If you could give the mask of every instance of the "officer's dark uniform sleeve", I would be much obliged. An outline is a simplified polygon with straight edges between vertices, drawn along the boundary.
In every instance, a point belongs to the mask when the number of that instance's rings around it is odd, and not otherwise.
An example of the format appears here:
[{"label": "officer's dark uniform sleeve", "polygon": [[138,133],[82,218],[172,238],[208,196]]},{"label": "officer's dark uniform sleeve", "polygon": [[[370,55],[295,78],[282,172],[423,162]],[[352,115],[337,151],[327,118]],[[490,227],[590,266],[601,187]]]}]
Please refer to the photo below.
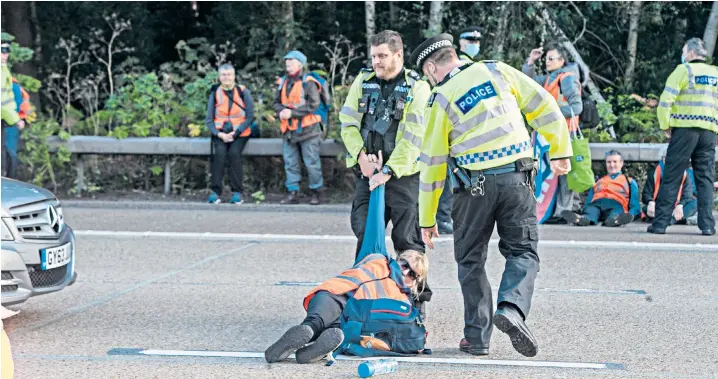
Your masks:
[{"label": "officer's dark uniform sleeve", "polygon": [[206,122],[206,126],[209,130],[213,136],[217,136],[218,132],[219,132],[214,125],[215,107],[215,97],[216,87],[211,92],[208,100],[207,111]]},{"label": "officer's dark uniform sleeve", "polygon": [[654,201],[653,198],[654,187],[655,177],[655,170],[649,170],[647,179],[644,186],[642,193],[642,202],[647,205],[650,201]]},{"label": "officer's dark uniform sleeve", "polygon": [[242,132],[251,126],[254,120],[254,103],[253,98],[249,89],[245,87],[245,89],[241,96],[243,101],[245,105],[245,114],[246,120],[241,124],[240,124],[235,133],[235,138],[239,136]]},{"label": "officer's dark uniform sleeve", "polygon": [[320,102],[319,87],[317,83],[311,80],[307,80],[303,85],[305,100],[305,104],[296,108],[291,110],[292,118],[300,118],[308,115],[314,113],[318,109]]}]

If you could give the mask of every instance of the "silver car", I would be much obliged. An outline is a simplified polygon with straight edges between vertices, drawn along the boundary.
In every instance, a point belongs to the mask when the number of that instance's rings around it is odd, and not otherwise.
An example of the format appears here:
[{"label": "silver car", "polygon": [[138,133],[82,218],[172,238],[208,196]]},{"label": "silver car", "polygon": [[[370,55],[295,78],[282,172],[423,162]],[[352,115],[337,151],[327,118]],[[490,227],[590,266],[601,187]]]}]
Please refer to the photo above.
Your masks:
[{"label": "silver car", "polygon": [[77,275],[75,271],[75,237],[73,231],[64,221],[63,212],[58,199],[48,190],[23,182],[2,177],[1,181],[2,227],[2,237],[0,261],[1,279],[1,305],[10,305],[22,303],[31,297],[58,291],[75,282]]}]

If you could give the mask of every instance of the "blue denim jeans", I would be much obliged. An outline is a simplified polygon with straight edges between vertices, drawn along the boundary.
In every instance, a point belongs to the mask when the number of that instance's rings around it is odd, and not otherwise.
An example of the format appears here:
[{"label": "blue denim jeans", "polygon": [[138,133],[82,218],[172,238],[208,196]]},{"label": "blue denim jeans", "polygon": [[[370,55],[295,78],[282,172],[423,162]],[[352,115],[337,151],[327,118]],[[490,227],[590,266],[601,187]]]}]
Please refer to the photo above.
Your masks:
[{"label": "blue denim jeans", "polygon": [[308,172],[309,180],[309,188],[313,190],[319,189],[323,187],[323,182],[320,153],[321,137],[322,136],[318,135],[298,143],[293,142],[283,139],[283,154],[286,176],[286,180],[285,185],[288,191],[298,191],[301,180],[301,170],[300,161],[303,160]]}]

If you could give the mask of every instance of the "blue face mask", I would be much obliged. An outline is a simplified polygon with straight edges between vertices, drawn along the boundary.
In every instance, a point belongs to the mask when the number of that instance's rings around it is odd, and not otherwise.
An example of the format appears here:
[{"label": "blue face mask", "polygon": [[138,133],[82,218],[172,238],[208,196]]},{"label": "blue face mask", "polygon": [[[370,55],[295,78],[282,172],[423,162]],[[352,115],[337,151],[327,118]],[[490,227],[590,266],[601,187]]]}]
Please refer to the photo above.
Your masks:
[{"label": "blue face mask", "polygon": [[476,44],[467,44],[465,48],[465,53],[473,58],[474,57],[479,54],[480,49],[480,45]]},{"label": "blue face mask", "polygon": [[684,64],[686,63],[686,61],[684,57],[685,56],[681,56],[681,63]]}]

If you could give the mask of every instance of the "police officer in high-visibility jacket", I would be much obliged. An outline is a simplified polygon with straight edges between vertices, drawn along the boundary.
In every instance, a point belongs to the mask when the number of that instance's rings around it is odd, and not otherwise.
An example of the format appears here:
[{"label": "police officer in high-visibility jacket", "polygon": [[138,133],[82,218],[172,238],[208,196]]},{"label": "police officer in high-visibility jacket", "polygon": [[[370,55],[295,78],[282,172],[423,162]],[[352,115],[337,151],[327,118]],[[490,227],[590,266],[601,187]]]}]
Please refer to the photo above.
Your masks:
[{"label": "police officer in high-visibility jacket", "polygon": [[712,235],[716,234],[715,221],[712,212],[712,186],[715,174],[715,156],[716,134],[718,130],[718,67],[704,63],[707,52],[700,38],[692,38],[684,45],[682,53],[682,64],[677,67],[669,77],[662,93],[657,111],[660,128],[670,135],[670,140],[665,161],[665,171],[656,202],[655,216],[652,225],[647,228],[648,233],[664,234],[670,223],[674,203],[685,171],[692,162],[697,190],[698,208],[697,223],[703,235]]},{"label": "police officer in high-visibility jacket", "polygon": [[[511,337],[514,348],[524,356],[536,356],[537,342],[525,324],[531,305],[534,284],[539,268],[536,204],[532,186],[535,167],[532,157],[531,141],[522,116],[550,142],[551,167],[556,175],[566,175],[570,170],[571,145],[566,122],[555,100],[543,88],[521,72],[501,62],[488,60],[467,65],[459,60],[452,46],[453,38],[447,33],[425,40],[412,54],[410,62],[420,68],[434,86],[425,116],[427,126],[420,158],[422,165],[420,177],[419,218],[425,243],[433,249],[432,237],[438,236],[435,220],[437,204],[444,187],[448,164],[451,171],[450,179],[455,190],[452,217],[455,225],[454,246],[465,309],[464,339],[460,343],[460,350],[476,355],[488,355],[492,324]],[[507,261],[498,293],[498,308],[492,319],[492,291],[484,266],[494,223],[498,228],[500,238],[499,249]]]},{"label": "police officer in high-visibility jacket", "polygon": [[482,35],[482,29],[478,26],[470,26],[463,29],[459,32],[459,50],[456,52],[461,62],[472,63],[477,60],[480,49],[480,42]]},{"label": "police officer in high-visibility jacket", "polygon": [[348,151],[347,167],[355,167],[356,179],[356,188],[351,215],[351,227],[358,239],[357,253],[362,244],[371,190],[386,182],[386,217],[392,221],[393,227],[391,238],[397,251],[412,249],[423,252],[425,247],[421,239],[418,221],[419,165],[417,161],[424,131],[423,112],[430,93],[430,87],[426,81],[422,81],[417,73],[404,68],[403,43],[400,35],[394,31],[387,30],[376,34],[371,41],[372,69],[360,72],[351,87],[340,113],[342,139]]},{"label": "police officer in high-visibility jacket", "polygon": [[16,179],[17,173],[18,160],[17,153],[17,145],[19,141],[19,131],[23,129],[25,125],[24,120],[20,118],[16,107],[16,103],[13,91],[12,77],[8,66],[8,62],[10,54],[10,46],[11,42],[7,40],[1,40],[1,60],[0,89],[2,93],[2,175]]}]

